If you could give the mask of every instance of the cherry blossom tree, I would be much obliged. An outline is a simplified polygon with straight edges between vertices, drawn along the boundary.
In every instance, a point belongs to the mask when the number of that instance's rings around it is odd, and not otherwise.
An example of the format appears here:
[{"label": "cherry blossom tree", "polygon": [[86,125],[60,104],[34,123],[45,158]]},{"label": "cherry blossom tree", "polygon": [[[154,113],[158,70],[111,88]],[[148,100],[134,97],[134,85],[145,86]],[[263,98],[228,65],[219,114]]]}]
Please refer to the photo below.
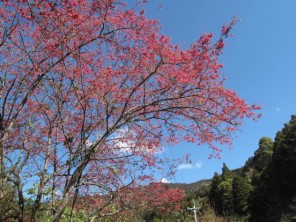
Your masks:
[{"label": "cherry blossom tree", "polygon": [[214,150],[211,155],[218,156],[221,150],[218,143],[230,147],[233,132],[239,128],[244,118],[259,118],[255,111],[260,108],[256,105],[249,105],[234,92],[224,87],[224,81],[220,74],[221,65],[217,62],[224,45],[224,41],[236,20],[222,27],[221,37],[214,43],[212,33],[204,34],[186,50],[174,45],[167,36],[158,34],[160,29],[157,21],[146,18],[144,10],[132,9],[121,1],[115,0],[29,0],[13,0],[0,2],[0,167],[0,199],[3,195],[5,182],[13,183],[18,192],[19,222],[24,219],[24,204],[28,198],[26,192],[30,190],[31,211],[29,220],[36,221],[36,216],[44,201],[49,202],[54,221],[59,221],[66,207],[72,204],[74,209],[75,201],[78,197],[86,193],[112,198],[126,189],[148,183],[153,177],[154,170],[166,168],[169,161],[157,155],[165,144],[175,145],[182,141],[200,144],[207,144]]},{"label": "cherry blossom tree", "polygon": [[146,186],[136,187],[129,187],[124,190],[124,192],[118,192],[115,198],[111,199],[107,196],[89,195],[85,195],[77,200],[77,205],[76,210],[79,212],[83,212],[86,221],[95,219],[98,217],[111,217],[115,221],[116,218],[124,216],[128,218],[135,216],[137,214],[141,214],[156,210],[164,215],[169,214],[173,211],[181,209],[181,204],[185,196],[185,192],[182,190],[169,188],[167,184],[158,182],[156,183],[152,183]]}]

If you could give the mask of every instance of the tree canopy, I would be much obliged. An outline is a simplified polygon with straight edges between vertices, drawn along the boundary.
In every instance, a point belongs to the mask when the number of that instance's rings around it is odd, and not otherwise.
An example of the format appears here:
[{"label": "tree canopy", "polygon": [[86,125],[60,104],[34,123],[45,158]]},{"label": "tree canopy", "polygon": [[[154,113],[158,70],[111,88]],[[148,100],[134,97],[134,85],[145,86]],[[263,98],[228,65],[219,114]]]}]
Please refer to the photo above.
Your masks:
[{"label": "tree canopy", "polygon": [[35,193],[30,196],[31,206],[30,220],[34,221],[43,201],[46,197],[53,214],[53,221],[58,221],[70,202],[74,206],[78,197],[91,193],[99,198],[108,196],[108,204],[127,188],[148,183],[153,176],[148,169],[160,169],[167,166],[167,160],[160,159],[156,154],[168,143],[173,145],[182,141],[195,142],[199,144],[208,144],[213,150],[214,156],[219,153],[218,143],[230,146],[233,132],[237,130],[244,118],[259,118],[254,112],[260,108],[256,105],[249,105],[234,92],[224,87],[224,81],[220,74],[221,65],[218,60],[224,46],[224,42],[236,20],[222,27],[221,36],[216,42],[212,42],[213,33],[204,34],[186,50],[174,45],[167,36],[159,33],[160,28],[158,22],[147,18],[142,8],[130,9],[124,1],[112,0],[53,1],[41,0],[24,1],[18,0],[0,2],[0,156],[0,198],[4,197],[4,185],[8,180],[17,187],[19,199],[19,218],[23,216],[24,192],[34,184]]}]

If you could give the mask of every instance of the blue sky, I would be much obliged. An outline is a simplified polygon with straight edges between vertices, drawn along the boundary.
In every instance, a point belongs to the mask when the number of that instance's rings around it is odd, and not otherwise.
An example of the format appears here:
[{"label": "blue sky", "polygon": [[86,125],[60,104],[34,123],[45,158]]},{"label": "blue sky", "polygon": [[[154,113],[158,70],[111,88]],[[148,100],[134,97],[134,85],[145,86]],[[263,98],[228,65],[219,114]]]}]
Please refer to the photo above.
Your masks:
[{"label": "blue sky", "polygon": [[171,37],[173,42],[186,48],[204,32],[213,32],[217,37],[224,22],[230,22],[233,16],[239,16],[240,21],[231,32],[236,36],[227,40],[227,44],[224,50],[224,54],[220,57],[220,62],[224,64],[223,73],[227,78],[226,87],[233,89],[243,98],[250,103],[257,103],[263,106],[262,111],[263,116],[258,122],[246,121],[241,132],[237,133],[234,142],[234,150],[223,150],[221,159],[207,159],[211,152],[208,148],[184,143],[172,148],[166,147],[165,156],[175,158],[189,152],[193,163],[192,167],[183,165],[171,182],[191,183],[201,179],[211,178],[215,172],[221,172],[221,168],[224,161],[232,169],[242,166],[258,147],[258,141],[263,136],[274,138],[277,131],[281,130],[283,124],[289,121],[292,114],[296,114],[296,6],[296,0],[287,0],[283,1],[275,0],[223,0],[151,0],[146,7],[146,12],[148,17],[159,19],[162,27],[162,32]]}]

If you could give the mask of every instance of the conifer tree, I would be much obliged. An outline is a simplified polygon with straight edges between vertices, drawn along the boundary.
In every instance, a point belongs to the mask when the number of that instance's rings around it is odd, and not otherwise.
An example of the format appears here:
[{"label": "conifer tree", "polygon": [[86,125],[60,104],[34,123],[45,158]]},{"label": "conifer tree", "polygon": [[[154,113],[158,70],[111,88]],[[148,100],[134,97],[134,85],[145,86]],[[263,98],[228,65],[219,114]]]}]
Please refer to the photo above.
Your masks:
[{"label": "conifer tree", "polygon": [[252,188],[251,184],[247,181],[247,179],[241,176],[237,175],[235,175],[233,179],[232,187],[233,195],[233,205],[235,213],[239,215],[243,215],[247,213],[248,203],[248,198]]},{"label": "conifer tree", "polygon": [[274,150],[271,161],[263,172],[259,179],[254,191],[250,197],[250,208],[252,215],[252,221],[260,221],[264,220],[273,221],[282,221],[286,219],[283,218],[291,218],[286,221],[291,221],[292,217],[296,216],[295,208],[296,186],[296,117],[294,114],[289,123],[285,124],[283,129],[276,135],[274,146]]},{"label": "conifer tree", "polygon": [[211,186],[209,194],[209,199],[212,206],[218,214],[222,212],[222,206],[220,198],[218,192],[218,187],[221,182],[222,179],[221,178],[217,172],[215,172],[211,182]]}]

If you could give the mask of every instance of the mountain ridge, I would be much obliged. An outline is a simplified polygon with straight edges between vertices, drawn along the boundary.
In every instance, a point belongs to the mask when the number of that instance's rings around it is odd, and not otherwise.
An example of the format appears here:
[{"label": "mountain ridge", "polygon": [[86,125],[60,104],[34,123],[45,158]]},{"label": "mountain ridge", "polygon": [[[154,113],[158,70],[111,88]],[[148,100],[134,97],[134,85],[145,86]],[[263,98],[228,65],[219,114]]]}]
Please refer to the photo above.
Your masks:
[{"label": "mountain ridge", "polygon": [[199,189],[203,186],[205,185],[209,185],[211,181],[211,179],[203,179],[196,182],[190,183],[167,183],[167,185],[171,188],[178,188],[185,191],[185,192],[194,191]]}]

